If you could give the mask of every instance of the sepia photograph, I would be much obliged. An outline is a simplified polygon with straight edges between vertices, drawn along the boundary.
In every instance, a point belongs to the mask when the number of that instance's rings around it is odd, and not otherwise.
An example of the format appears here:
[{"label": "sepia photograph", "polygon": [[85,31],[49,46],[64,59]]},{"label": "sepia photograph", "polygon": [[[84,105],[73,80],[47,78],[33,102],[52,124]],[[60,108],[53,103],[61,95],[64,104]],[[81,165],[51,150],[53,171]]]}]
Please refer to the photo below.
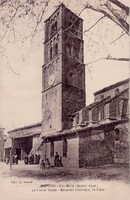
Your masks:
[{"label": "sepia photograph", "polygon": [[130,141],[129,116],[129,87],[130,65],[130,50],[129,27],[130,18],[129,13],[130,4],[129,0],[80,0],[76,1],[72,0],[0,0],[0,112],[0,200],[56,200],[60,199],[91,200],[128,200],[130,195],[129,150]]}]

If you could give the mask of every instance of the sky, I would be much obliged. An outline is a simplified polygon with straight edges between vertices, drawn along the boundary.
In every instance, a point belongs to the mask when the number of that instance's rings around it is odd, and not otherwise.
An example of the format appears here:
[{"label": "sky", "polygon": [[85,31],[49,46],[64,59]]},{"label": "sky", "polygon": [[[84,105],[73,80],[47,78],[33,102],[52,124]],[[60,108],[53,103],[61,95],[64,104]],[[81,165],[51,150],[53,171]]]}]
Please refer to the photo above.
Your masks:
[{"label": "sky", "polygon": [[[43,58],[44,52],[44,48],[43,44],[44,38],[44,29],[40,29],[39,37],[35,37],[32,46],[28,41],[21,45],[20,41],[16,42],[11,42],[7,45],[6,41],[3,41],[2,45],[0,45],[2,52],[2,47],[6,47],[6,55],[3,59],[0,64],[0,89],[1,93],[0,102],[0,123],[7,131],[15,128],[34,123],[41,121],[41,105],[42,97],[41,93],[42,89],[42,66],[44,62]],[[122,34],[122,30],[109,20],[105,19],[85,34],[84,35],[84,60],[86,72],[86,101],[87,105],[93,102],[93,93],[107,86],[117,82],[125,79],[129,77],[129,62],[110,61],[104,59],[109,55],[117,58],[120,57],[129,57],[129,42],[128,37],[129,36],[125,35],[118,40],[114,42],[112,42]],[[84,31],[91,27],[100,16],[99,14],[91,10],[83,12],[80,17],[84,19],[83,26],[84,24]],[[74,7],[72,1],[65,1],[64,3],[71,9],[77,14],[81,9],[78,5]],[[53,13],[54,7],[54,0],[48,9],[45,15],[44,19],[50,16],[49,15]],[[28,31],[25,27],[24,23],[17,23],[17,29],[22,33],[23,30]]]}]

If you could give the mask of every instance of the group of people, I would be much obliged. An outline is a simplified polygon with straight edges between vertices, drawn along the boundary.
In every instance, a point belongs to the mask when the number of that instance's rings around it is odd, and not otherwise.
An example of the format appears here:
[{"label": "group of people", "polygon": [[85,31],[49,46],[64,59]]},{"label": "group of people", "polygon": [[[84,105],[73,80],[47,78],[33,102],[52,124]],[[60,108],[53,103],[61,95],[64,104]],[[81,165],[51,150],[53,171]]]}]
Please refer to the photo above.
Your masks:
[{"label": "group of people", "polygon": [[35,154],[31,153],[31,154],[25,156],[24,158],[24,162],[26,165],[29,164],[39,164],[40,162],[40,154]]},{"label": "group of people", "polygon": [[[31,164],[40,164],[40,168],[43,169],[48,169],[53,166],[51,166],[48,158],[45,158],[45,160],[41,159],[41,158],[40,154],[36,154],[30,153],[30,154],[25,156],[24,158],[24,162],[26,165]],[[63,157],[59,156],[58,152],[55,152],[54,160],[54,164],[53,167],[63,167],[62,158]],[[16,154],[12,156],[12,163],[17,165],[18,163],[18,155]],[[6,159],[6,164],[10,163],[9,162],[9,158],[7,161]]]},{"label": "group of people", "polygon": [[[57,167],[63,167],[62,161],[62,157],[60,156],[59,156],[58,152],[55,153],[54,162],[54,166]],[[42,159],[40,164],[40,168],[43,169],[49,169],[51,166],[48,158],[45,158],[45,160]]]},{"label": "group of people", "polygon": [[40,167],[42,170],[45,169],[49,169],[50,167],[50,163],[48,158],[44,159],[46,160],[41,160]]}]

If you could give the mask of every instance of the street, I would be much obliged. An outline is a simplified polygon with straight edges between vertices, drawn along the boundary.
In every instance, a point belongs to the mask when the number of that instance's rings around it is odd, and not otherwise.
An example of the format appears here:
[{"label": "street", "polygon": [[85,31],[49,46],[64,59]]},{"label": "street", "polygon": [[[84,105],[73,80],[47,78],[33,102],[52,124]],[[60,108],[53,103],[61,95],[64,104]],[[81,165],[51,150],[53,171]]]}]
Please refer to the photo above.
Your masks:
[{"label": "street", "polygon": [[96,167],[86,168],[62,168],[64,167],[51,168],[44,170],[40,169],[40,165],[34,165],[36,164],[29,165],[25,165],[21,160],[18,165],[12,165],[12,170],[10,170],[10,164],[0,163],[0,169],[1,177],[4,178],[10,178],[12,177],[16,179],[18,178],[21,179],[27,178],[33,180],[43,180],[62,181],[72,181],[91,180],[104,180],[109,181],[113,180],[120,181],[127,183],[129,182],[129,169],[128,165],[120,165],[112,164]]},{"label": "street", "polygon": [[82,199],[86,200],[86,195],[92,197],[92,195],[94,200],[97,199],[97,195],[101,199],[105,199],[106,194],[110,196],[110,200],[112,195],[117,194],[118,196],[117,200],[123,200],[123,195],[122,190],[129,193],[129,188],[128,179],[129,177],[128,172],[129,174],[128,166],[110,165],[103,166],[92,168],[82,169],[84,168],[71,168],[67,169],[63,168],[52,168],[44,170],[41,170],[39,165],[25,165],[22,161],[17,165],[13,165],[10,171],[10,164],[0,163],[0,175],[1,179],[0,192],[0,199],[4,200],[13,199],[24,200],[29,199],[33,200],[51,199],[55,197],[59,199],[63,199],[63,193],[65,198],[71,198],[71,196],[76,194],[75,198],[76,200],[81,199],[81,193],[82,195]]}]

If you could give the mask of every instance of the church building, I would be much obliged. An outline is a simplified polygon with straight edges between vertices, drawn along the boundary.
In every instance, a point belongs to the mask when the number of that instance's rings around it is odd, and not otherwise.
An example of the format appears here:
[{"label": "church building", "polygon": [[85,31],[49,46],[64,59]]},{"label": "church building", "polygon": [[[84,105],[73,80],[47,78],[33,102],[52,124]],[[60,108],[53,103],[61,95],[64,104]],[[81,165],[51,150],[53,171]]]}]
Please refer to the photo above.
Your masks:
[{"label": "church building", "polygon": [[[85,80],[84,50],[83,31],[83,20],[76,15],[62,4],[57,9],[45,22],[44,56],[44,64],[42,67],[42,122],[38,124],[39,131],[35,135],[35,129],[33,129],[33,133],[29,131],[26,134],[26,126],[24,129],[21,140],[20,129],[10,131],[10,136],[15,140],[22,141],[23,141],[23,137],[31,137],[30,142],[29,151],[33,153],[39,152],[42,159],[48,158],[52,167],[54,163],[55,152],[57,152],[61,158],[64,167],[84,167],[95,166],[112,163],[128,163],[129,159],[129,132],[128,128],[129,118],[128,102],[129,96],[129,79],[124,80],[98,91],[94,95],[94,102],[86,107]],[[37,141],[34,146],[31,142],[33,140],[33,136],[37,137]],[[15,143],[15,147],[17,147],[17,143]],[[20,147],[22,149],[22,142]]]},{"label": "church building", "polygon": [[[95,102],[87,107],[85,107],[85,71],[83,45],[84,45],[83,38],[83,20],[76,15],[62,4],[61,4],[57,10],[45,21],[45,31],[44,54],[44,62],[42,74],[43,79],[42,100],[42,132],[41,137],[43,138],[42,149],[43,158],[48,158],[53,165],[55,152],[58,152],[62,158],[63,166],[68,166],[83,167],[91,165],[97,165],[116,162],[116,157],[120,157],[122,155],[115,155],[117,150],[115,148],[117,137],[120,137],[120,131],[116,126],[121,123],[122,125],[121,131],[125,129],[125,136],[121,136],[128,140],[127,129],[125,126],[128,121],[128,80],[109,87],[95,93]],[[129,150],[123,150],[127,155]],[[125,162],[129,159],[126,155]],[[123,158],[117,158],[118,161]],[[128,148],[126,143],[126,149]]]}]

